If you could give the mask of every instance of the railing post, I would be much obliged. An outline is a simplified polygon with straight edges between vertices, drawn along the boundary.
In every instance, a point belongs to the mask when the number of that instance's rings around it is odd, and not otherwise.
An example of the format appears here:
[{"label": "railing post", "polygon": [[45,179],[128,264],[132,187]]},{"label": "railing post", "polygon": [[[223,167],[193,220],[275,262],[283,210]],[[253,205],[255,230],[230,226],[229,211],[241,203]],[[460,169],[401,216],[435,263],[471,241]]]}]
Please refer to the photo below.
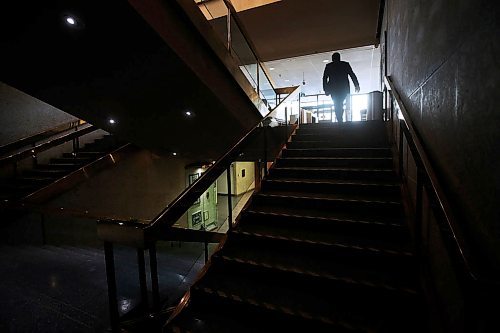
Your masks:
[{"label": "railing post", "polygon": [[154,242],[149,246],[150,270],[152,289],[153,311],[158,312],[160,311],[160,304],[159,285],[158,276],[157,263],[157,259],[156,246]]},{"label": "railing post", "polygon": [[259,159],[254,165],[254,170],[255,188],[255,192],[259,192],[261,188],[261,184],[262,176],[261,172],[262,170],[261,159]]},{"label": "railing post", "polygon": [[398,160],[399,166],[399,173],[400,175],[402,181],[405,177],[404,172],[404,166],[403,153],[404,149],[403,145],[404,143],[404,139],[403,120],[400,120],[399,123],[399,152],[398,157],[399,155],[399,162]]},{"label": "railing post", "polygon": [[299,93],[299,100],[298,107],[299,109],[298,114],[298,118],[299,116],[298,122],[299,128],[301,124],[303,120],[303,118],[302,120],[303,114],[301,106],[301,93]]},{"label": "railing post", "polygon": [[288,135],[288,111],[286,105],[285,107],[285,136],[284,141],[285,145],[287,143]]},{"label": "railing post", "polygon": [[145,263],[144,249],[138,248],[137,251],[138,267],[141,296],[141,302],[144,309],[148,309],[148,296],[147,281]]},{"label": "railing post", "polygon": [[35,149],[35,143],[33,143],[33,149],[31,150],[32,156],[32,162],[33,168],[37,167],[38,164],[37,159],[37,155]]},{"label": "railing post", "polygon": [[117,333],[120,332],[119,314],[118,309],[116,280],[114,262],[113,244],[110,242],[104,242],[105,262],[107,280],[108,294],[108,301],[109,305],[110,319],[111,329],[113,333]]},{"label": "railing post", "polygon": [[228,8],[227,19],[227,48],[229,52],[230,54],[231,52],[231,13],[230,8]]},{"label": "railing post", "polygon": [[[73,149],[73,153],[77,152],[79,149],[79,137],[77,137],[72,140]],[[75,132],[79,131],[78,130],[78,126],[75,126]]]},{"label": "railing post", "polygon": [[41,227],[42,245],[46,245],[46,223],[45,214],[41,213],[40,216]]},{"label": "railing post", "polygon": [[263,159],[264,165],[264,174],[265,178],[268,174],[267,163],[267,136],[268,126],[263,126],[263,132],[264,140],[263,138],[264,144],[264,161]]},{"label": "railing post", "polygon": [[204,255],[205,263],[205,264],[207,263],[209,258],[208,249],[208,243],[206,237],[206,232],[205,234],[204,247],[204,251],[205,257]]},{"label": "railing post", "polygon": [[417,255],[419,260],[419,265],[422,255],[422,234],[423,212],[423,200],[424,178],[424,174],[421,167],[417,161],[416,189],[415,216],[415,224],[414,228],[415,236],[415,246]]},{"label": "railing post", "polygon": [[232,196],[231,185],[231,164],[230,164],[227,169],[227,188],[228,196],[227,200],[228,206],[228,231],[232,231],[233,224],[232,226],[233,220],[232,213],[232,199],[231,194]]}]

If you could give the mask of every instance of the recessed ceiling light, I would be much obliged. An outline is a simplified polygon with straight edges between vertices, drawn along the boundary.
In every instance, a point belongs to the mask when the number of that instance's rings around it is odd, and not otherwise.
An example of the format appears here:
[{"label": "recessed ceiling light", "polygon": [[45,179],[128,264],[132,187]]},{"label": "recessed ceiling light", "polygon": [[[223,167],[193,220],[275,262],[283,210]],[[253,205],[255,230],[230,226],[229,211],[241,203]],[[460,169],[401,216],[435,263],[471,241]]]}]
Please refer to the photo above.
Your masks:
[{"label": "recessed ceiling light", "polygon": [[67,17],[66,18],[66,22],[71,25],[75,25],[76,24],[76,20],[73,17],[69,16]]},{"label": "recessed ceiling light", "polygon": [[193,114],[189,111],[185,111],[185,115],[187,116],[191,116]]},{"label": "recessed ceiling light", "polygon": [[275,68],[273,67],[268,68],[272,71],[273,70],[275,70]]},{"label": "recessed ceiling light", "polygon": [[175,156],[178,154],[175,152],[173,152],[172,155]]},{"label": "recessed ceiling light", "polygon": [[109,119],[109,123],[111,124],[115,124],[117,122],[113,119]]}]

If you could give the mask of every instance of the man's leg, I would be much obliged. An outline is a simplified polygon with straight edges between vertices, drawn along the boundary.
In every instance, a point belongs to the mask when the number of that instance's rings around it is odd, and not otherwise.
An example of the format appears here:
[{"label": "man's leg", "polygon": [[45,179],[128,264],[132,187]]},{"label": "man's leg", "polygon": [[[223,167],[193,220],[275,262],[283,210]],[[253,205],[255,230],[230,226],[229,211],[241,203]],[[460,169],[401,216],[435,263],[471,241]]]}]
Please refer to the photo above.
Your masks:
[{"label": "man's leg", "polygon": [[336,116],[338,122],[343,122],[343,112],[344,114],[343,105],[345,98],[346,100],[346,96],[343,92],[342,94],[332,94],[332,99]]}]

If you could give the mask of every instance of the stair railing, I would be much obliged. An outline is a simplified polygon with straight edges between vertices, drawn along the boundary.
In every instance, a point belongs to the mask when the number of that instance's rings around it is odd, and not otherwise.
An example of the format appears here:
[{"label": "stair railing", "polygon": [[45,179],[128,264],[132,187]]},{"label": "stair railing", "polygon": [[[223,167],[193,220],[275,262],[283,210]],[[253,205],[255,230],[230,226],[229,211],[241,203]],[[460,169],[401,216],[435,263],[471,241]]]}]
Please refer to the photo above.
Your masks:
[{"label": "stair railing", "polygon": [[54,148],[67,142],[72,141],[74,151],[78,150],[79,144],[79,138],[84,135],[88,134],[97,130],[95,126],[86,123],[80,126],[75,126],[73,131],[67,133],[62,135],[57,135],[42,142],[37,144],[37,142],[33,140],[31,148],[29,146],[5,156],[0,157],[0,167],[10,164],[13,164],[13,172],[15,176],[18,172],[17,163],[22,160],[31,157],[33,165],[37,166],[37,155],[42,152]]},{"label": "stair railing", "polygon": [[[233,59],[238,63],[240,69],[244,74],[248,81],[252,84],[253,88],[260,98],[253,101],[262,115],[264,115],[278,105],[280,101],[276,89],[275,85],[266,68],[263,64],[262,58],[258,54],[257,49],[253,43],[243,23],[237,14],[237,12],[230,0],[224,0],[217,2],[217,6],[223,6],[226,13],[226,23],[224,33],[217,34],[220,40]],[[206,3],[203,1],[198,3],[198,6],[203,6],[206,12],[215,22],[215,19],[208,8]],[[189,0],[176,0],[179,2],[193,2]],[[265,107],[260,106],[260,101],[264,101]]]},{"label": "stair railing", "polygon": [[85,123],[79,120],[73,120],[32,135],[27,136],[10,143],[0,146],[0,156],[3,156],[29,145],[31,146],[36,145],[37,142],[40,143],[45,140],[67,131],[71,129],[77,128]]},{"label": "stair railing", "polygon": [[[445,194],[444,190],[425,150],[421,140],[401,97],[395,87],[390,77],[386,76],[384,82],[384,98],[387,111],[386,119],[389,123],[389,131],[398,155],[398,172],[405,185],[408,181],[408,176],[405,172],[404,162],[405,146],[408,147],[416,167],[416,182],[414,210],[413,229],[416,250],[422,265],[425,266],[422,260],[424,255],[424,217],[430,213],[434,214],[441,237],[450,255],[453,269],[461,286],[467,310],[464,320],[464,325],[467,332],[477,331],[479,327],[484,326],[485,321],[492,320],[492,318],[485,318],[488,304],[485,300],[487,293],[493,301],[497,303],[500,290],[500,282],[487,271],[472,254],[462,231],[458,223],[457,217],[450,202]],[[408,184],[405,191],[409,194]],[[424,200],[427,200],[428,204],[424,205]]]},{"label": "stair railing", "polygon": [[[208,188],[226,171],[227,175],[228,201],[228,231],[231,231],[234,225],[233,206],[231,200],[231,164],[236,161],[256,161],[257,165],[255,181],[259,183],[263,176],[267,174],[270,164],[275,159],[268,156],[275,156],[282,148],[295,128],[296,124],[289,124],[290,118],[288,111],[298,98],[300,87],[295,87],[294,91],[281,101],[279,105],[250,130],[244,136],[216,161],[195,181],[188,187],[148,224],[141,223],[136,221],[100,220],[97,225],[98,236],[104,243],[111,326],[113,332],[120,332],[120,320],[117,299],[117,290],[113,250],[114,244],[135,247],[138,253],[138,267],[140,278],[140,285],[143,304],[148,304],[145,271],[144,251],[149,250],[152,300],[152,312],[148,316],[155,319],[155,315],[160,313],[160,301],[156,247],[157,241],[180,240],[205,243],[205,258],[208,259],[207,243],[217,243],[221,241],[224,234],[202,230],[193,230],[177,228],[173,226]],[[266,124],[266,120],[278,117],[284,120],[284,124],[273,128]],[[256,189],[261,185],[256,184]]]}]

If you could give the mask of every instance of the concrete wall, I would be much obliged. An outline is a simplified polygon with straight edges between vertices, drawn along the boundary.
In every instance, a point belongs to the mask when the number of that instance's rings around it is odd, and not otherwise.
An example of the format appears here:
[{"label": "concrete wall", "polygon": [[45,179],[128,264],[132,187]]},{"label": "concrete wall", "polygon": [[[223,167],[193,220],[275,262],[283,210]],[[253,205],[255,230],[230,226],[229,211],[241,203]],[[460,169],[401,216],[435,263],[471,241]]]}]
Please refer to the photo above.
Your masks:
[{"label": "concrete wall", "polygon": [[0,146],[16,141],[25,137],[33,135],[53,128],[68,122],[78,120],[75,117],[49,105],[1,82],[0,83]]},{"label": "concrete wall", "polygon": [[500,85],[499,44],[500,26],[498,19],[499,5],[493,1],[461,0],[438,0],[404,1],[389,0],[386,4],[384,27],[387,31],[387,42],[388,61],[387,72],[392,78],[401,95],[435,168],[452,200],[465,232],[477,256],[488,261],[493,266],[500,267],[500,221],[498,205],[500,194],[500,154],[498,154],[500,113],[496,105]]}]

